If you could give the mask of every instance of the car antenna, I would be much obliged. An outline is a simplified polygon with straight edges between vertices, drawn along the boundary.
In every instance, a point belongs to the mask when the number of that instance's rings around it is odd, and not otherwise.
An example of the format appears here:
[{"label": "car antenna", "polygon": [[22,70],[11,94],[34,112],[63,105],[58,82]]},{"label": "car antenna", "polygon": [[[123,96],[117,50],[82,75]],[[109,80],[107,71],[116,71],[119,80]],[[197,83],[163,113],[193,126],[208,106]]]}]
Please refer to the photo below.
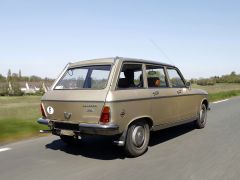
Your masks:
[{"label": "car antenna", "polygon": [[159,46],[153,39],[149,39],[150,43],[159,51],[160,51],[160,52],[171,64],[175,65],[176,64],[172,61],[174,60],[171,60],[167,54],[166,54],[164,50],[163,52],[163,49],[159,47]]}]

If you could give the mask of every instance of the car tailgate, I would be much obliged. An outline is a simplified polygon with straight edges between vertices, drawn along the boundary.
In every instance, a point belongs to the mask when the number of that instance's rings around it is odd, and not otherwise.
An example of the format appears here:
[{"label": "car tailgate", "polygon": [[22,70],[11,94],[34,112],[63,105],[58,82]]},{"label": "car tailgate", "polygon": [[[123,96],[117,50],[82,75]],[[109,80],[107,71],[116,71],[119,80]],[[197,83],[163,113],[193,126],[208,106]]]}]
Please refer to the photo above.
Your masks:
[{"label": "car tailgate", "polygon": [[98,123],[101,115],[102,109],[104,105],[106,97],[108,90],[53,90],[45,94],[42,99],[42,103],[48,119],[53,120],[65,121],[81,123]]}]

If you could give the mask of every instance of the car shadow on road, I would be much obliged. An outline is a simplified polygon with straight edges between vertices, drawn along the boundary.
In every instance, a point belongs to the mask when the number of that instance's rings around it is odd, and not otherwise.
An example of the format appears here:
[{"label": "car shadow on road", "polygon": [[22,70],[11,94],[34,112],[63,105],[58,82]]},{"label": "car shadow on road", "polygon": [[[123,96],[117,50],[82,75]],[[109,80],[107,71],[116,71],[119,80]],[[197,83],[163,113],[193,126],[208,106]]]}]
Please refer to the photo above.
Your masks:
[{"label": "car shadow on road", "polygon": [[[94,159],[105,160],[123,159],[127,158],[122,147],[115,146],[112,142],[113,142],[114,138],[112,137],[93,136],[89,136],[84,138],[78,143],[79,144],[73,146],[67,145],[60,139],[55,140],[45,146],[47,150],[48,149],[59,151],[62,151],[69,154],[77,156],[81,156]],[[170,128],[163,130],[151,133],[151,138],[149,144],[150,147],[154,146],[159,145],[162,143],[170,140],[187,133],[195,129],[192,123],[188,123],[188,124]]]},{"label": "car shadow on road", "polygon": [[79,156],[79,155],[84,157],[102,160],[106,160],[123,159],[125,158],[123,150],[112,143],[114,138],[113,137],[95,136],[88,136],[86,137],[85,137],[81,140],[75,145],[68,145],[66,144],[60,139],[55,140],[45,146],[47,149],[58,150],[62,151],[69,154]]},{"label": "car shadow on road", "polygon": [[154,132],[151,133],[151,136],[149,144],[150,147],[163,143],[170,140],[178,137],[188,133],[194,130],[195,128],[195,126],[193,122],[189,123],[181,125],[174,127],[169,128]]}]

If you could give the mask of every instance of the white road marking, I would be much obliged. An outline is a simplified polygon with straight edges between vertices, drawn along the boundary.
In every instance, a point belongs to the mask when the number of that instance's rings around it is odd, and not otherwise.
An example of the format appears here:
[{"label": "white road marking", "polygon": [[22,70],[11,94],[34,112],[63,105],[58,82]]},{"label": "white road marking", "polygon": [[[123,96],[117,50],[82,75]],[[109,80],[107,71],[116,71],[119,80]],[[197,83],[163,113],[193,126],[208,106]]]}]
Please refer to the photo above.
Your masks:
[{"label": "white road marking", "polygon": [[212,103],[215,104],[227,101],[230,99],[224,99],[226,100],[222,100],[214,102]]},{"label": "white road marking", "polygon": [[10,148],[0,148],[0,152],[2,152],[7,151],[12,149]]}]

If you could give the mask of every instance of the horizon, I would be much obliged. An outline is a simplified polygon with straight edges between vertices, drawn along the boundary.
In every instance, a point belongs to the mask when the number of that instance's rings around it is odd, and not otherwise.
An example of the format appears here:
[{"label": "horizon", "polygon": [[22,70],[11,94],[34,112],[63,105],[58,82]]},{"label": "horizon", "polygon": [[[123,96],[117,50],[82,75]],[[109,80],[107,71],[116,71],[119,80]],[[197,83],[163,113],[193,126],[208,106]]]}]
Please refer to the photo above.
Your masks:
[{"label": "horizon", "polygon": [[240,73],[239,58],[240,60],[240,25],[238,22],[240,18],[240,2],[236,1],[210,1],[205,0],[200,2],[192,1],[173,1],[169,2],[159,1],[148,1],[147,3],[142,1],[123,1],[119,2],[108,0],[87,2],[85,1],[58,1],[54,0],[50,2],[45,0],[37,2],[29,1],[13,1],[0,1],[0,37],[1,41],[0,46],[1,51],[0,56],[0,73],[6,77],[9,68],[13,72],[18,72],[20,68],[23,75],[29,76],[34,75],[41,77],[56,78],[67,63],[81,60],[115,56],[119,56],[154,60],[176,65],[179,68],[186,79],[195,78],[208,78],[214,76],[221,76],[233,72]]},{"label": "horizon", "polygon": [[[230,74],[234,72],[236,75],[240,75],[240,73],[239,73],[235,71],[231,71],[231,72],[225,74],[219,75],[215,75],[207,77],[199,77],[193,78],[195,77],[186,78],[183,73],[184,78],[189,80],[194,79],[207,79],[217,77],[221,77],[227,75],[232,75]],[[20,69],[21,71],[21,77],[27,77],[36,76],[42,78],[40,79],[44,79],[46,78],[52,80],[54,80],[59,77],[53,78],[45,76],[39,76],[34,74],[30,75],[24,75],[24,72],[23,74],[21,69],[20,68],[17,72],[15,72],[10,69],[7,70],[11,70],[11,75],[13,74],[17,74],[19,78],[19,73]],[[4,76],[6,78],[8,77],[8,73],[7,72],[5,76],[4,74],[0,72],[0,75]]]}]

